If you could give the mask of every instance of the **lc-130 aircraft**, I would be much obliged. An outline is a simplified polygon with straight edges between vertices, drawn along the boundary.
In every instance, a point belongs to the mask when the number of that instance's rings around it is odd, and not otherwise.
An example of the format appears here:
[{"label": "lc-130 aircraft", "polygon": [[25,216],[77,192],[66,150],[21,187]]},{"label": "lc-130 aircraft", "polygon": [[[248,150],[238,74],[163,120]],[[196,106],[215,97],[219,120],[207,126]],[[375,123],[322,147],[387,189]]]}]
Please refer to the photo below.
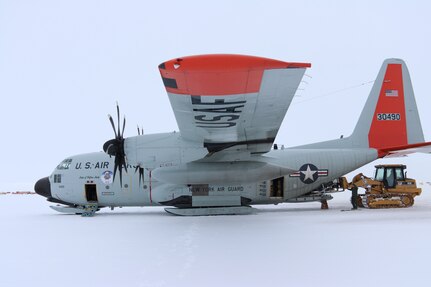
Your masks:
[{"label": "lc-130 aircraft", "polygon": [[306,70],[312,64],[285,62],[252,56],[234,55],[201,55],[173,59],[159,65],[159,70],[179,127],[179,132],[142,135],[124,138],[125,119],[120,130],[120,114],[117,104],[117,128],[111,116],[110,121],[116,137],[106,142],[103,148],[105,152],[90,153],[69,157],[60,163],[50,176],[40,179],[35,185],[35,191],[52,202],[62,204],[51,207],[60,212],[92,215],[102,207],[145,206],[169,206],[164,210],[179,215],[249,214],[253,211],[252,205],[304,201],[318,201],[332,197],[325,192],[331,190],[339,177],[379,158],[404,155],[415,152],[431,152],[431,141],[425,143],[408,69],[401,59],[387,59],[383,63],[355,129],[350,137],[284,149],[271,149],[282,121]]}]

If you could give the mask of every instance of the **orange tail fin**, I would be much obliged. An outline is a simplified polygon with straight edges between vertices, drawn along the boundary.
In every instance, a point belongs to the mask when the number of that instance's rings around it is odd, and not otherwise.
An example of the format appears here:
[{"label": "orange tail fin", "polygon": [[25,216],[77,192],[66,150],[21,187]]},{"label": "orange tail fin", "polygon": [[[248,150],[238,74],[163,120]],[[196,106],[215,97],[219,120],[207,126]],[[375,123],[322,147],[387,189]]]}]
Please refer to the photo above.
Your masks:
[{"label": "orange tail fin", "polygon": [[424,142],[424,138],[410,77],[406,64],[401,59],[387,59],[383,63],[358,122],[352,135],[352,140],[359,146],[365,146],[379,150],[379,156],[381,151],[389,150],[393,147],[403,147]]}]

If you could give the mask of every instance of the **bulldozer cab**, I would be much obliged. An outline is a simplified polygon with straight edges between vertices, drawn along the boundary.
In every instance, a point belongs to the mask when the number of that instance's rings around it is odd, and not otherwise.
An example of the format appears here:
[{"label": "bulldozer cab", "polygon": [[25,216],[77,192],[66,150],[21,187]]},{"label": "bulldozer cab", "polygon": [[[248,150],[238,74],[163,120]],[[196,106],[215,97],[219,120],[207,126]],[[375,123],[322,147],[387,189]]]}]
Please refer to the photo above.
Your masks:
[{"label": "bulldozer cab", "polygon": [[375,180],[383,182],[384,186],[387,188],[393,188],[397,185],[397,181],[405,181],[405,175],[404,171],[406,167],[405,165],[378,165],[374,167],[376,167],[375,176]]}]

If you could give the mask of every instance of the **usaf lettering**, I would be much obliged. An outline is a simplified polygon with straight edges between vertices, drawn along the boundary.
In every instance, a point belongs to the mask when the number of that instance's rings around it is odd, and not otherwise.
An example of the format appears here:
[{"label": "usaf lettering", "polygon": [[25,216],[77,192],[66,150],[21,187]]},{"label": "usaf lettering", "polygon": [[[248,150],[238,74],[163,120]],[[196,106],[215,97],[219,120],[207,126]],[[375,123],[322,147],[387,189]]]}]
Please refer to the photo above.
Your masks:
[{"label": "usaf lettering", "polygon": [[192,104],[197,107],[193,109],[195,113],[194,119],[196,120],[197,127],[208,128],[227,128],[231,127],[236,126],[237,122],[236,122],[240,117],[241,110],[245,105],[246,101],[236,101],[228,102],[223,99],[216,99],[212,102],[202,102],[201,96],[191,96]]}]

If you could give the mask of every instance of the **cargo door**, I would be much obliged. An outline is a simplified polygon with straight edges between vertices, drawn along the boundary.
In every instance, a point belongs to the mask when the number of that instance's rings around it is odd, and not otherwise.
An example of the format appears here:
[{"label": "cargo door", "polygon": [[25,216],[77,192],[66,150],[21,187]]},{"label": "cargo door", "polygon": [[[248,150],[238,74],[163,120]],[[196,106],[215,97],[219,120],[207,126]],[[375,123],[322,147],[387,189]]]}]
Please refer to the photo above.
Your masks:
[{"label": "cargo door", "polygon": [[281,178],[278,178],[271,180],[270,191],[270,197],[277,198],[283,198],[284,196],[284,177],[279,177]]}]

